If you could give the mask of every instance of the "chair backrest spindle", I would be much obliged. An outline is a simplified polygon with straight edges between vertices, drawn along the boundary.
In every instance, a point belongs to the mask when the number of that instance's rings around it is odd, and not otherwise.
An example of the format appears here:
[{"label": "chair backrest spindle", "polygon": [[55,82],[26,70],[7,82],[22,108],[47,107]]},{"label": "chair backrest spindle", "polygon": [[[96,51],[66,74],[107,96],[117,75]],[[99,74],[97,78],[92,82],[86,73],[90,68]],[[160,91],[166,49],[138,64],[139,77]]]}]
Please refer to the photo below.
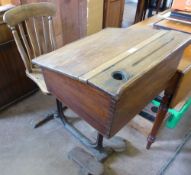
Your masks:
[{"label": "chair backrest spindle", "polygon": [[20,39],[17,31],[15,27],[11,27],[12,33],[16,43],[18,49],[20,54],[21,54],[21,57],[25,66],[26,70],[28,70],[30,73],[32,70],[31,65],[27,55],[24,49]]},{"label": "chair backrest spindle", "polygon": [[49,50],[49,45],[48,47],[49,39],[49,33],[48,35],[49,32],[47,28],[49,26],[45,25],[48,24],[46,22],[48,21],[44,21],[47,19],[44,17],[43,16],[41,20],[42,20],[43,33],[44,41],[44,50],[46,54]]},{"label": "chair backrest spindle", "polygon": [[52,17],[49,16],[48,18],[49,26],[49,30],[50,40],[52,48],[52,50],[55,50],[56,48],[56,44],[55,39],[53,26]]},{"label": "chair backrest spindle", "polygon": [[27,51],[28,56],[30,60],[31,60],[33,56],[32,55],[30,47],[26,37],[26,35],[24,31],[23,26],[22,24],[18,24],[19,29],[20,33],[22,39],[24,44]]}]

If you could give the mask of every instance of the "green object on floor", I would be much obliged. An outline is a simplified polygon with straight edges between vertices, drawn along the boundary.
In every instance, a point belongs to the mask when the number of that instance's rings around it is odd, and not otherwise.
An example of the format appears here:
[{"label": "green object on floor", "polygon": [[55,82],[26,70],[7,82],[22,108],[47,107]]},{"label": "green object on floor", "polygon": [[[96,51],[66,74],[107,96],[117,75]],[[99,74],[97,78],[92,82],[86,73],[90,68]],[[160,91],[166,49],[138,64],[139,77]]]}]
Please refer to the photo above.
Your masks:
[{"label": "green object on floor", "polygon": [[[190,97],[179,111],[178,111],[174,109],[173,108],[168,110],[168,111],[170,114],[170,115],[166,123],[166,127],[168,128],[172,128],[172,129],[176,127],[179,122],[184,115],[191,105],[191,99]],[[154,105],[158,107],[160,106],[160,102],[159,102],[155,100],[152,101],[153,105]]]}]

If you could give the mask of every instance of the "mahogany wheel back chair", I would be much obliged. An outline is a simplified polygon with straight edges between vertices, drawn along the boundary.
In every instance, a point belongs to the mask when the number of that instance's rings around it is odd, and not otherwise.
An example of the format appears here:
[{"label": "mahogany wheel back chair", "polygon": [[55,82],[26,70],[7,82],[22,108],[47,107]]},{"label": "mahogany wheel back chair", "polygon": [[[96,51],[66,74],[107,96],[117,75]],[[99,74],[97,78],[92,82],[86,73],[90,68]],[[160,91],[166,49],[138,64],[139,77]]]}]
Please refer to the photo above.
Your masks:
[{"label": "mahogany wheel back chair", "polygon": [[[45,2],[41,3],[35,3],[24,5],[18,6],[6,12],[3,17],[4,22],[6,22],[8,26],[11,30],[19,52],[21,56],[23,62],[26,69],[26,75],[34,82],[35,82],[42,92],[42,93],[46,95],[51,95],[47,88],[43,75],[40,69],[32,63],[32,59],[37,57],[41,55],[52,51],[56,49],[56,45],[53,26],[53,22],[52,18],[56,12],[56,8],[54,4]],[[56,113],[52,113],[48,115],[47,114],[46,118],[40,121],[34,125],[35,128],[53,119],[57,116]],[[66,107],[62,108],[66,110]],[[57,104],[58,106],[58,99]]]},{"label": "mahogany wheel back chair", "polygon": [[[3,17],[4,22],[6,22],[8,26],[11,30],[19,52],[26,69],[26,75],[36,83],[42,92],[46,95],[51,95],[47,88],[43,75],[40,69],[32,63],[32,59],[37,57],[41,55],[52,51],[56,49],[56,44],[54,34],[52,16],[54,16],[56,12],[56,8],[53,3],[44,2],[39,3],[33,3],[25,5],[18,6],[6,12]],[[99,133],[97,133],[97,137],[95,142],[88,138],[72,125],[72,123],[69,123],[63,111],[68,108],[63,106],[62,104],[57,98],[56,103],[57,107],[57,111],[56,116],[55,113],[49,115],[43,120],[38,123],[34,126],[35,128],[47,122],[56,117],[59,117],[64,125],[65,129],[67,129],[73,135],[85,146],[99,157],[103,157],[107,155],[103,150],[103,136]]]}]

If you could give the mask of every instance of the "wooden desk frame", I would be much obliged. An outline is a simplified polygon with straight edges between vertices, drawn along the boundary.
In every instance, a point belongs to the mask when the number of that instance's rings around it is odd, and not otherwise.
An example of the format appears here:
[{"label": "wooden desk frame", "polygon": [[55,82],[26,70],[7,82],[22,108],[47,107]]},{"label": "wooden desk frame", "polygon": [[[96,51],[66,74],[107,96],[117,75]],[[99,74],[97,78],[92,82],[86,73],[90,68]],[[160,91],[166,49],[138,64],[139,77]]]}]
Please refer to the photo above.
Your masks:
[{"label": "wooden desk frame", "polygon": [[[182,65],[175,75],[171,82],[171,86],[170,84],[165,91],[162,101],[159,107],[159,111],[158,112],[153,126],[150,134],[148,137],[147,142],[148,140],[146,148],[148,149],[150,148],[152,143],[156,140],[156,136],[159,130],[161,125],[165,118],[169,108],[171,107],[175,107],[177,105],[178,101],[179,100],[183,100],[181,96],[180,98],[180,89],[179,85],[183,80],[183,76],[186,72],[190,72],[187,70],[191,68],[191,67],[186,67],[183,65]],[[139,27],[148,29],[153,27],[152,25],[157,22],[161,20],[161,19],[160,15],[167,13],[170,10],[166,10],[166,11],[161,13],[159,16],[157,15],[147,19],[130,27],[131,28],[139,28]],[[190,44],[188,47],[191,48]],[[184,83],[186,82],[184,79]]]}]

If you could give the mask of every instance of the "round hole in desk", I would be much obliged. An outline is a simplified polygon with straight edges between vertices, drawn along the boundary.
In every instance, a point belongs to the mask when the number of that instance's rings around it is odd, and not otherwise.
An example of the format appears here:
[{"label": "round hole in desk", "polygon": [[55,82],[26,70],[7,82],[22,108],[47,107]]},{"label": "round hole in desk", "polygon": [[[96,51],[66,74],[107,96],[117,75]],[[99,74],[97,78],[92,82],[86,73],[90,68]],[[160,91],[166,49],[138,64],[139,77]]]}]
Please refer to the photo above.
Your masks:
[{"label": "round hole in desk", "polygon": [[129,78],[129,76],[127,75],[128,74],[122,71],[116,71],[112,73],[112,75],[113,79],[118,80],[128,80]]}]

